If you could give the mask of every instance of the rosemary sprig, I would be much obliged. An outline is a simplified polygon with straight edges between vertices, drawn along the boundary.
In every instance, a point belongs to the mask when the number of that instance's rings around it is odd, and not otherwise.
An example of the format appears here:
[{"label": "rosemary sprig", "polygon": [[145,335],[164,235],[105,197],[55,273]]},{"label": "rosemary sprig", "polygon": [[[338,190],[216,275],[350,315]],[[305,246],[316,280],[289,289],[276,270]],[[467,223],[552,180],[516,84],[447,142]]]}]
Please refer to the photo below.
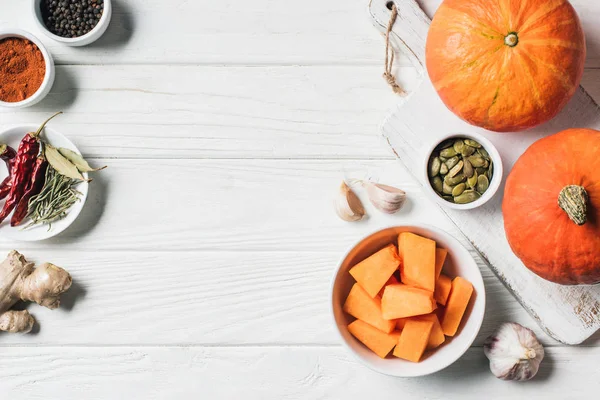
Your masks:
[{"label": "rosemary sprig", "polygon": [[43,187],[39,194],[31,198],[28,204],[28,217],[31,221],[24,229],[40,224],[48,224],[50,231],[52,223],[61,219],[67,215],[68,211],[80,198],[81,193],[74,188],[78,184],[83,181],[73,179],[59,173],[51,166],[49,166],[46,173],[45,182]]}]

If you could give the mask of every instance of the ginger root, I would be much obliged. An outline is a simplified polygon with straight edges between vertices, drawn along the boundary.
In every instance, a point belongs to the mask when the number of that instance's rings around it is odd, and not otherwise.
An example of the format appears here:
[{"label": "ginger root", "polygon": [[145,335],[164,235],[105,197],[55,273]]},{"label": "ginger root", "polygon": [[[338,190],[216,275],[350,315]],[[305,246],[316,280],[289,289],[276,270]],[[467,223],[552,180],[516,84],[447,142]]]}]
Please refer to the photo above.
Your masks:
[{"label": "ginger root", "polygon": [[34,264],[27,261],[23,255],[13,249],[0,265],[0,331],[30,333],[35,321],[27,310],[19,311],[9,310],[17,301],[30,301],[51,309],[57,308],[60,303],[59,296],[70,288],[72,279],[68,272],[61,268],[49,263],[45,263],[34,269]]}]

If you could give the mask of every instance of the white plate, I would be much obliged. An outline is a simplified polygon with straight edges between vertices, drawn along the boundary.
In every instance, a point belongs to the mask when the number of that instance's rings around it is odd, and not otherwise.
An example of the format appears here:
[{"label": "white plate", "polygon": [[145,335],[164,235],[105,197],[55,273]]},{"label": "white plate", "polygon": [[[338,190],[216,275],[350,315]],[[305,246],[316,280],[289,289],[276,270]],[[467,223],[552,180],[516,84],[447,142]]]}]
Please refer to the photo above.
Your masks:
[{"label": "white plate", "polygon": [[[0,225],[0,237],[23,241],[38,241],[47,239],[57,235],[70,226],[80,213],[87,199],[89,183],[83,182],[77,186],[77,190],[82,193],[80,200],[73,205],[65,218],[51,224],[51,229],[49,230],[47,225],[40,225],[25,229],[22,228],[28,223],[24,221],[21,226],[13,227],[10,226],[10,219],[12,212]],[[14,127],[0,133],[0,143],[9,145],[17,150],[22,138],[29,132],[35,132],[39,127],[39,125],[23,125]],[[42,133],[40,138],[58,148],[62,147],[70,149],[78,153],[80,153],[74,144],[62,134],[51,128],[46,127]],[[0,168],[0,182],[8,175],[4,164],[2,161]],[[1,208],[4,204],[4,199],[0,203]],[[87,179],[87,174],[83,174]]]}]

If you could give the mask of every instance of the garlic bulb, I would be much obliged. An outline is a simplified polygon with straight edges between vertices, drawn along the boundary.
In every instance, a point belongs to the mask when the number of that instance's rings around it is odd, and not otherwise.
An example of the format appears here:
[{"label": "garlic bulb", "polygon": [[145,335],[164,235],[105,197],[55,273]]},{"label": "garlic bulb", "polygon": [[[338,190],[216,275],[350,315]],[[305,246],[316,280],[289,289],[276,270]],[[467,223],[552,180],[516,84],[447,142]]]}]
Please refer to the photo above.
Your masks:
[{"label": "garlic bulb", "polygon": [[365,216],[365,212],[363,204],[357,196],[345,182],[342,182],[335,200],[334,204],[337,215],[342,219],[349,222],[359,221]]},{"label": "garlic bulb", "polygon": [[490,361],[490,368],[493,374],[500,379],[521,381],[528,380],[534,377],[537,373],[541,362],[544,357],[544,350],[533,331],[516,323],[504,323],[489,337],[486,340],[484,344],[484,352],[486,356]]},{"label": "garlic bulb", "polygon": [[369,199],[374,206],[381,211],[388,214],[393,214],[400,210],[404,204],[406,199],[406,192],[391,186],[382,184],[374,183],[367,181],[361,181],[362,184],[368,193]]}]

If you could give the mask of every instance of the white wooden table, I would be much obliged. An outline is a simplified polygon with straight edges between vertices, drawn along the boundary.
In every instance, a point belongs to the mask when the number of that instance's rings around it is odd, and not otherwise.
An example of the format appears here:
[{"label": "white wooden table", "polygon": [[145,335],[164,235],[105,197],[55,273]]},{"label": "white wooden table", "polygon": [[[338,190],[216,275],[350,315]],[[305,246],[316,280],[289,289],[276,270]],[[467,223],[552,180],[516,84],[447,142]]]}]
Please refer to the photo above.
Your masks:
[{"label": "white wooden table", "polygon": [[[70,137],[95,163],[110,165],[93,182],[86,207],[76,225],[54,240],[32,244],[0,241],[1,252],[15,248],[36,261],[51,261],[70,270],[76,282],[58,311],[29,307],[41,325],[33,335],[0,335],[0,396],[4,399],[167,399],[179,398],[320,399],[349,398],[405,399],[557,398],[594,398],[600,388],[600,334],[578,347],[564,347],[546,336],[486,267],[482,266],[488,297],[487,315],[476,343],[461,360],[441,373],[418,379],[397,379],[379,375],[360,365],[338,345],[328,313],[328,284],[340,252],[362,235],[384,225],[418,222],[433,224],[454,234],[454,228],[393,158],[377,134],[377,126],[397,100],[382,80],[384,43],[366,16],[366,0],[307,0],[300,2],[266,0],[115,0],[113,21],[105,38],[84,49],[66,48],[48,41],[34,26],[29,1],[0,0],[0,27],[17,26],[32,31],[48,45],[57,63],[57,79],[51,95],[36,107],[19,111],[0,110],[0,130],[14,124],[39,122],[56,109],[67,113],[51,123]],[[516,321],[534,329],[546,346],[548,355],[536,380],[523,384],[499,381],[490,374],[480,345],[501,321]],[[405,189],[411,200],[401,213],[391,218],[369,209],[371,217],[366,223],[346,224],[337,219],[329,203],[342,177],[370,176]],[[587,32],[589,54],[583,86],[600,101],[600,4],[592,0],[574,0]],[[407,88],[415,83],[415,72],[401,56],[397,74]],[[425,0],[424,9],[433,10],[440,0]]]}]

